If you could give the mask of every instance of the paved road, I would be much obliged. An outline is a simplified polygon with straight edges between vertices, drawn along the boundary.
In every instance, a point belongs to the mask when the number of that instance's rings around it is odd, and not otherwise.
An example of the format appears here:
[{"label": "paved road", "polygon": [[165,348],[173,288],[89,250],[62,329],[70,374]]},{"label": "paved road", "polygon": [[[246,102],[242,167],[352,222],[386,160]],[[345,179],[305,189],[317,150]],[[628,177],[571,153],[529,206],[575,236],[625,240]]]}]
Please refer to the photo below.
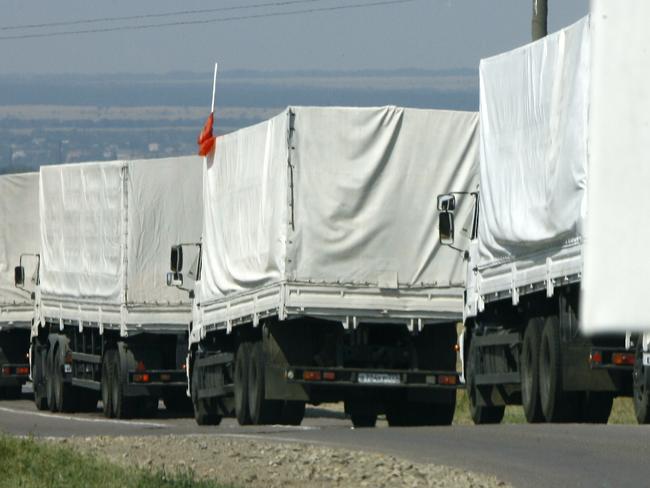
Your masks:
[{"label": "paved road", "polygon": [[340,413],[311,408],[301,427],[270,426],[266,427],[239,427],[233,419],[225,419],[220,427],[198,427],[191,418],[174,418],[161,411],[157,419],[125,421],[106,419],[100,413],[67,415],[36,411],[28,393],[21,400],[0,402],[0,431],[16,435],[57,436],[203,434],[298,442],[305,442],[392,454],[414,461],[456,466],[464,469],[492,474],[519,487],[555,487],[568,486],[596,488],[600,487],[647,486],[650,482],[650,428],[638,426],[537,425],[459,426],[440,428],[388,428],[381,424],[375,429],[353,429]]}]

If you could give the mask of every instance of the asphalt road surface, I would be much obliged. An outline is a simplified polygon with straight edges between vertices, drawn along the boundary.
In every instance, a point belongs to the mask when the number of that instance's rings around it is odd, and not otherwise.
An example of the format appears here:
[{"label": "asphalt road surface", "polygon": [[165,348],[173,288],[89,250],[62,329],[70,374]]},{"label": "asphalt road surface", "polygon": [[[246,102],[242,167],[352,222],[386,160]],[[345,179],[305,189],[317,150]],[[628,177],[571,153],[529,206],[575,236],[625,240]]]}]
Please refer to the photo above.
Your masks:
[{"label": "asphalt road surface", "polygon": [[315,408],[309,409],[301,427],[273,426],[257,427],[253,426],[239,427],[234,419],[225,419],[219,427],[198,427],[192,418],[174,418],[161,409],[157,418],[126,421],[103,418],[101,412],[86,414],[53,414],[36,410],[26,389],[22,400],[0,401],[0,432],[17,435],[51,436],[56,437],[110,435],[181,435],[204,434],[288,442],[302,442],[390,454],[416,462],[453,466],[473,471],[491,474],[518,487],[597,487],[650,486],[650,427],[612,425],[604,426],[560,424],[431,427],[423,428],[389,428],[380,422],[375,429],[353,429],[342,413]]}]

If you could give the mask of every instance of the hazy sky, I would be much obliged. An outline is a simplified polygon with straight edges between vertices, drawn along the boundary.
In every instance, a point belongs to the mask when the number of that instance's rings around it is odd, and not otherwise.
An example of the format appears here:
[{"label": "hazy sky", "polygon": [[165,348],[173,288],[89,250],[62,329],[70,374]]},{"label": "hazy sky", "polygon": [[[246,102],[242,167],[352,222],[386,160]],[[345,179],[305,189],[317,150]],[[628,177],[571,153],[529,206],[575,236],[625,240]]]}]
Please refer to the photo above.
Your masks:
[{"label": "hazy sky", "polygon": [[[53,38],[10,40],[0,40],[0,73],[72,73],[163,72],[179,70],[208,72],[216,59],[224,69],[256,69],[260,70],[402,68],[442,69],[463,67],[476,68],[480,58],[508,50],[529,41],[532,0],[416,0],[411,3],[363,9],[198,25],[188,25],[138,31],[99,33]],[[6,26],[119,16],[150,14],[183,10],[236,6],[268,2],[274,0],[103,0],[3,0],[0,9],[0,37],[29,31],[6,30]],[[132,21],[131,24],[205,18],[212,18],[373,2],[373,0],[313,0],[307,4],[242,11],[219,12],[193,16]],[[577,20],[588,12],[589,0],[549,0],[549,28],[554,31]],[[32,30],[38,32],[102,27],[108,23]]]}]

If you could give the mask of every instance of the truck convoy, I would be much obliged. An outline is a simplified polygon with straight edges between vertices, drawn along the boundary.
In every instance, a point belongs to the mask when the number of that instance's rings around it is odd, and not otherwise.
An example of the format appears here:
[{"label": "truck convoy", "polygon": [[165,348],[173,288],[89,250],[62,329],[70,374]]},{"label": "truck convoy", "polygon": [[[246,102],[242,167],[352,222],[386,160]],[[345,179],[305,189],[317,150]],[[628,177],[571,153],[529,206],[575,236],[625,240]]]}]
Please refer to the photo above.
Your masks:
[{"label": "truck convoy", "polygon": [[[34,319],[31,331],[31,371],[36,406],[40,409],[71,412],[96,409],[100,393],[105,416],[119,418],[150,414],[156,410],[161,396],[169,410],[191,408],[185,393],[184,359],[187,349],[187,319],[191,310],[187,294],[166,286],[165,277],[167,248],[175,242],[199,239],[201,230],[201,160],[197,156],[167,159],[41,166],[39,192],[40,226],[40,265],[34,297]],[[20,263],[15,270],[16,286],[25,286],[26,267]],[[33,195],[31,188],[15,195],[18,202]]]},{"label": "truck convoy", "polygon": [[[633,357],[625,348],[625,333],[586,336],[580,330],[580,293],[583,265],[583,242],[589,167],[589,114],[593,34],[589,17],[540,41],[480,62],[480,196],[475,199],[475,226],[467,254],[467,274],[464,309],[463,364],[472,417],[475,423],[500,423],[506,404],[522,404],[528,422],[607,422],[615,395],[630,395]],[[453,210],[458,194],[450,193],[439,197],[441,239],[453,243]]]},{"label": "truck convoy", "polygon": [[[235,414],[240,424],[300,424],[306,403],[343,401],[355,427],[374,426],[379,413],[385,413],[390,425],[443,425],[452,423],[459,380],[456,370],[456,324],[461,317],[464,276],[461,257],[453,250],[437,243],[435,194],[450,186],[469,192],[474,189],[478,150],[477,113],[391,108],[332,108],[290,107],[273,119],[218,138],[215,153],[206,160],[203,178],[203,238],[172,247],[169,285],[183,286],[184,252],[199,248],[201,258],[188,269],[198,277],[190,293],[193,298],[193,318],[190,328],[187,372],[196,421],[200,424],[218,424],[224,415]],[[460,216],[470,216],[471,204],[468,200],[456,209]]]},{"label": "truck convoy", "polygon": [[16,398],[20,395],[22,385],[28,380],[29,372],[28,352],[33,308],[31,296],[35,283],[31,283],[20,289],[14,287],[13,264],[21,261],[30,279],[37,277],[39,238],[38,187],[38,173],[25,173],[0,176],[0,357],[0,398]]}]

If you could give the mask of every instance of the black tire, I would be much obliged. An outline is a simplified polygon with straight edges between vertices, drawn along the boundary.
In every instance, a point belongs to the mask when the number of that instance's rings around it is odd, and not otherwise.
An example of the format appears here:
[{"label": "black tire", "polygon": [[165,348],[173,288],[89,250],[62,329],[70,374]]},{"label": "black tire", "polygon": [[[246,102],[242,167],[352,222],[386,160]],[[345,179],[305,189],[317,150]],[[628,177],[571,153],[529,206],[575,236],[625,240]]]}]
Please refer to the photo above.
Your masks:
[{"label": "black tire", "polygon": [[465,366],[466,385],[470,414],[472,420],[476,425],[489,424],[498,424],[503,420],[505,409],[505,405],[489,406],[484,406],[478,405],[478,388],[474,381],[474,378],[480,361],[478,349],[470,338],[469,349]]},{"label": "black tire", "polygon": [[238,347],[235,360],[234,375],[234,400],[235,414],[239,425],[250,425],[251,421],[250,410],[248,398],[249,391],[248,381],[251,344],[243,341]]},{"label": "black tire", "polygon": [[111,368],[111,381],[112,387],[111,392],[112,408],[115,418],[122,419],[132,418],[135,412],[135,397],[126,397],[125,390],[127,382],[127,371],[123,370],[119,348],[111,356],[112,361]]},{"label": "black tire", "polygon": [[636,419],[639,424],[650,424],[650,374],[647,367],[643,367],[643,355],[642,340],[640,336],[636,348],[635,362],[633,370],[633,400]]},{"label": "black tire", "polygon": [[200,376],[201,372],[198,367],[194,366],[192,369],[191,380],[191,388],[192,400],[194,411],[194,417],[197,424],[201,426],[214,425],[218,425],[221,423],[222,417],[218,412],[215,405],[211,402],[207,400],[198,398],[198,393],[201,382],[200,381]]},{"label": "black tire", "polygon": [[78,406],[77,390],[69,383],[65,382],[64,377],[64,371],[65,357],[68,351],[67,338],[61,337],[58,342],[58,346],[52,359],[53,363],[52,378],[54,393],[54,400],[57,411],[69,413],[77,411]]},{"label": "black tire", "polygon": [[248,382],[248,393],[249,413],[252,424],[256,425],[275,424],[281,422],[282,405],[283,401],[269,400],[265,399],[265,366],[263,346],[262,341],[251,343]]},{"label": "black tire", "polygon": [[522,405],[526,419],[530,423],[538,423],[544,421],[544,415],[541,407],[539,391],[539,359],[542,327],[542,323],[541,319],[535,318],[529,321],[524,334],[521,356],[521,385]]},{"label": "black tire", "polygon": [[305,401],[285,401],[282,406],[281,421],[280,423],[284,425],[290,425],[297,426],[301,424],[305,414]]},{"label": "black tire", "polygon": [[355,428],[372,428],[376,426],[377,417],[377,413],[354,413],[350,415],[352,423]]},{"label": "black tire", "polygon": [[56,403],[54,389],[54,372],[53,359],[55,352],[53,347],[54,343],[50,340],[50,346],[47,352],[45,364],[46,364],[45,379],[47,402],[50,412],[58,412],[58,407]]},{"label": "black tire", "polygon": [[33,345],[32,369],[31,371],[33,382],[34,401],[35,405],[38,410],[47,410],[48,408],[47,393],[45,380],[46,362],[47,349],[46,349],[37,343]]},{"label": "black tire", "polygon": [[583,392],[581,400],[580,421],[582,422],[596,424],[607,424],[613,405],[613,393],[609,392]]},{"label": "black tire", "polygon": [[115,416],[113,409],[112,394],[113,385],[112,384],[112,367],[113,361],[112,357],[116,352],[113,350],[109,350],[104,353],[102,360],[101,383],[102,412],[106,418],[114,418]]},{"label": "black tire", "polygon": [[577,416],[575,411],[578,407],[578,399],[563,390],[562,375],[562,363],[559,327],[559,321],[557,316],[548,316],[546,320],[542,331],[539,361],[539,378],[540,400],[542,411],[547,422],[566,422],[575,421]]}]

